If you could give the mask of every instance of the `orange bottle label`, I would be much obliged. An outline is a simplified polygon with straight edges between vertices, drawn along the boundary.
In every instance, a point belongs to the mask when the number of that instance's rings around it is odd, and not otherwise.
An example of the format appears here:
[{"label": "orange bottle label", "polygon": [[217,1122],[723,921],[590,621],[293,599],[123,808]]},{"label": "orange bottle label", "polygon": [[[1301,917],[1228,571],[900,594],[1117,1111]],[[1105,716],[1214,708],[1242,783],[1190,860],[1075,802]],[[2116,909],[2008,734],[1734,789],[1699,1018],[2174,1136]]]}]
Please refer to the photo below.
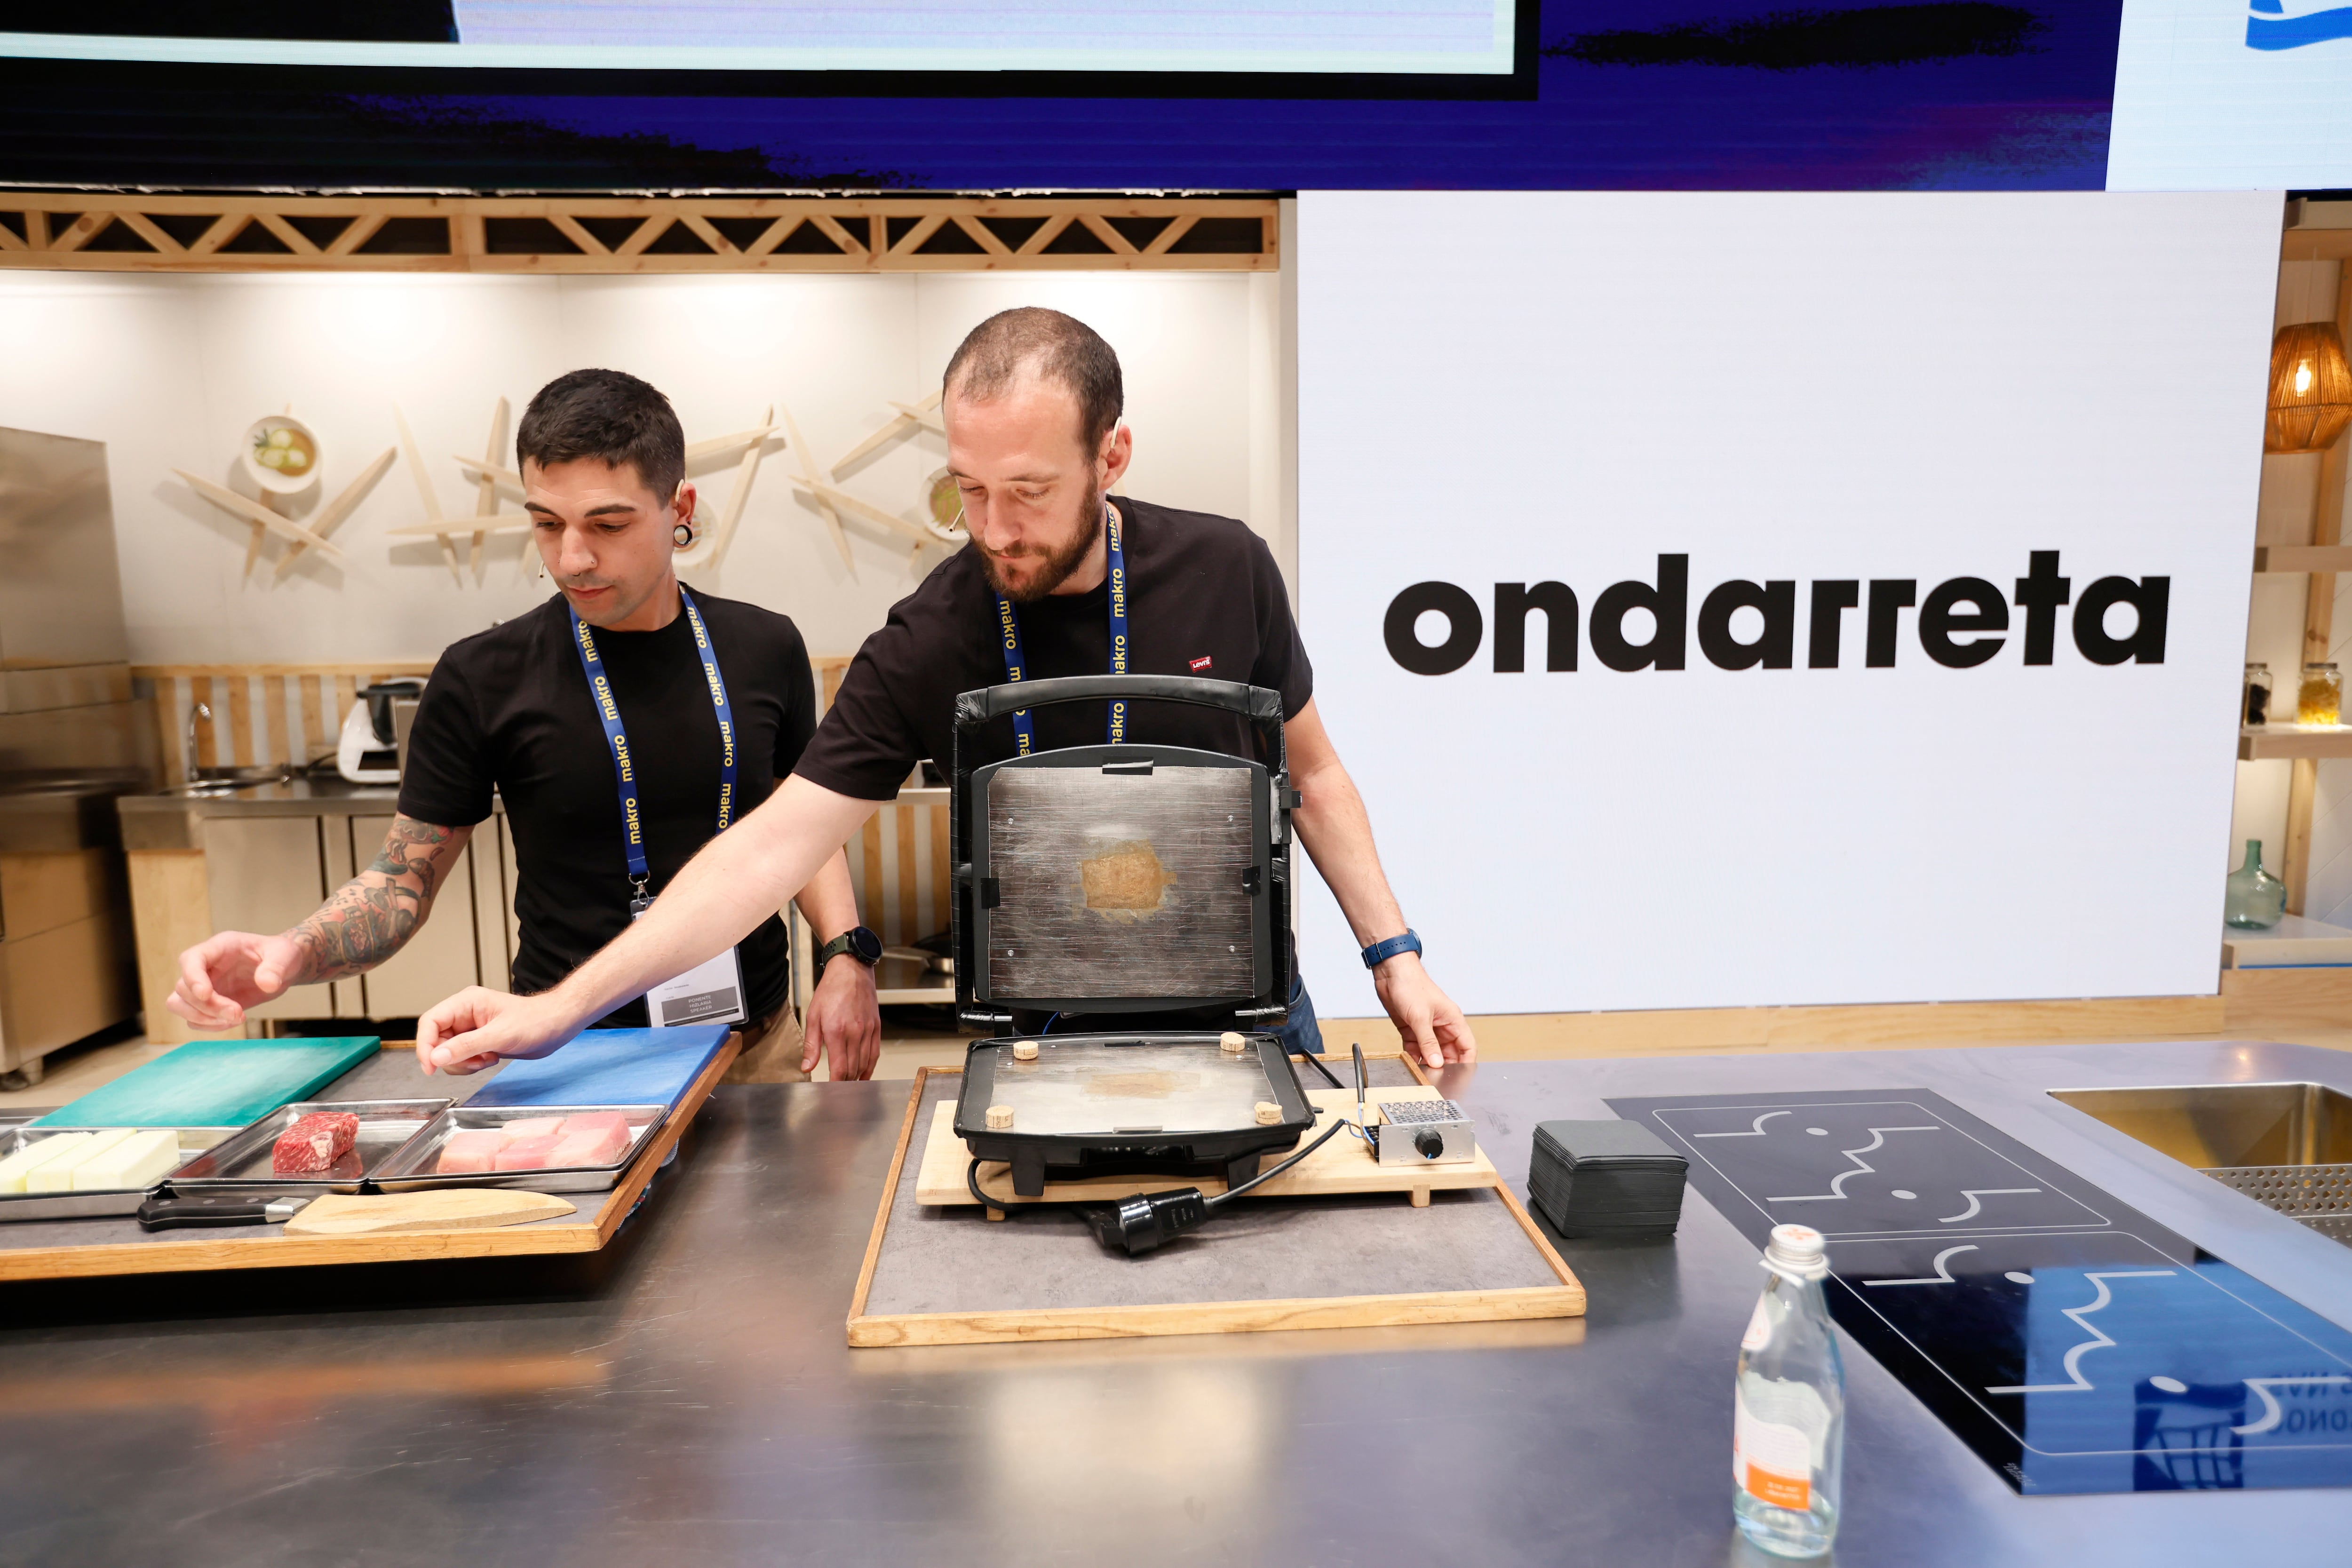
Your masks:
[{"label": "orange bottle label", "polygon": [[1761,1500],[1774,1506],[1798,1511],[1810,1510],[1810,1479],[1785,1476],[1766,1469],[1751,1462],[1746,1465],[1743,1484],[1746,1490]]}]

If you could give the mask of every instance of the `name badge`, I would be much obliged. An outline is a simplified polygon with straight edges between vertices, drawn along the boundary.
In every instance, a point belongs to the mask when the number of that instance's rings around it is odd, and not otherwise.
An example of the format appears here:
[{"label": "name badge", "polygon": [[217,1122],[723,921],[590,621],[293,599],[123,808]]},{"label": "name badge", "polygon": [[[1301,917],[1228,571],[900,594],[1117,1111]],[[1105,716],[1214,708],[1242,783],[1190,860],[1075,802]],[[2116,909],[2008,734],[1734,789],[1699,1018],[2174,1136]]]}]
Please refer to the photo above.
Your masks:
[{"label": "name badge", "polygon": [[[649,1022],[656,1027],[744,1022],[748,1017],[737,950],[731,947],[709,960],[651,989],[646,995]],[[644,911],[633,909],[632,918]]]}]

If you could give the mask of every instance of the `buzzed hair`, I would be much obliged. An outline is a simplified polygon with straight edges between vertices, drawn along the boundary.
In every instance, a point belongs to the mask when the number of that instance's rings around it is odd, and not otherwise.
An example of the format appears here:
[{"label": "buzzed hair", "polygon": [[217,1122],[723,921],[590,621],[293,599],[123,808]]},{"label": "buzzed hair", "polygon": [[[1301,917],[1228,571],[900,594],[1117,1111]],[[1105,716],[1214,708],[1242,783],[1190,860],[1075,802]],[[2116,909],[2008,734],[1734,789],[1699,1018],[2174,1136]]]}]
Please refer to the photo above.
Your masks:
[{"label": "buzzed hair", "polygon": [[589,458],[615,467],[630,465],[658,501],[668,502],[686,475],[685,446],[681,424],[667,398],[650,384],[625,373],[605,369],[582,369],[560,376],[535,394],[516,431],[518,468],[529,461],[544,468]]},{"label": "buzzed hair", "polygon": [[1060,310],[1028,306],[1006,310],[986,319],[967,336],[950,361],[943,376],[942,391],[982,402],[1003,395],[1026,369],[1061,384],[1075,395],[1079,410],[1079,434],[1083,449],[1090,458],[1115,427],[1123,411],[1123,379],[1118,359],[1109,344],[1090,327]]}]

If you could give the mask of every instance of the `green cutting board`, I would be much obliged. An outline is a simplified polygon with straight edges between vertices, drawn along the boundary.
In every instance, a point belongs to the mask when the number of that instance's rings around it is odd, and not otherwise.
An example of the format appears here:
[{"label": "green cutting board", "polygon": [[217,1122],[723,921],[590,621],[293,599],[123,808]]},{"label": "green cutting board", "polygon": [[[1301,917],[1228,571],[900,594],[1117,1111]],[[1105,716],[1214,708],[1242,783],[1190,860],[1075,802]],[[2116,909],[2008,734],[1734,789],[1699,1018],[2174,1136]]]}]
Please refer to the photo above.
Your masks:
[{"label": "green cutting board", "polygon": [[357,1037],[202,1040],[189,1042],[35,1121],[36,1126],[100,1127],[243,1127],[289,1102],[305,1099],[381,1049],[378,1037]]}]

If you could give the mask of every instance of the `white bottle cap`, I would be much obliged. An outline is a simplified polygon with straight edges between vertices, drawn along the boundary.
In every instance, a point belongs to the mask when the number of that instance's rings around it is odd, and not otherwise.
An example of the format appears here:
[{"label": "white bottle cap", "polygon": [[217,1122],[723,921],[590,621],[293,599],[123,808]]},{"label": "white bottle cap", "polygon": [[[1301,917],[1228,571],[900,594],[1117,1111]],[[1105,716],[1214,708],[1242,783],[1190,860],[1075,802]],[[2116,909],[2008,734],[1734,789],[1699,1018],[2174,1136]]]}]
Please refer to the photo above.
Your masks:
[{"label": "white bottle cap", "polygon": [[1795,1225],[1783,1225],[1773,1227],[1761,1266],[1786,1278],[1813,1280],[1825,1277],[1828,1271],[1824,1252],[1825,1245],[1823,1235],[1811,1227]]}]

